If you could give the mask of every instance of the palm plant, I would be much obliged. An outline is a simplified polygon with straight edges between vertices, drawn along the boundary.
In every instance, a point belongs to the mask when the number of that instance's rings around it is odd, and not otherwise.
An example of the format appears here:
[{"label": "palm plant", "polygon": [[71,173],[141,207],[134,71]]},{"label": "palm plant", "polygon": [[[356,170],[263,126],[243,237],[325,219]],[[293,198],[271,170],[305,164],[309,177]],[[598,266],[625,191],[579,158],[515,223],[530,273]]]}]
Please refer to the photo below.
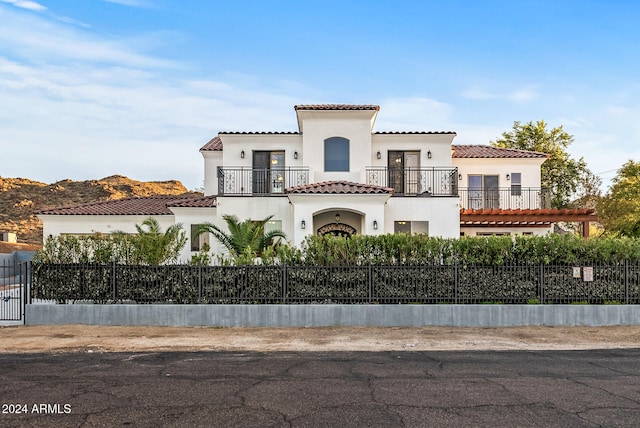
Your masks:
[{"label": "palm plant", "polygon": [[150,217],[144,220],[141,225],[135,225],[138,234],[133,241],[133,245],[139,262],[145,263],[151,265],[157,265],[177,260],[182,249],[186,245],[187,239],[186,235],[180,223],[169,226],[164,233],[157,219]]},{"label": "palm plant", "polygon": [[204,233],[210,233],[221,243],[225,246],[233,257],[237,257],[242,254],[248,251],[257,256],[261,256],[264,250],[276,243],[276,238],[281,238],[286,239],[286,235],[280,230],[273,230],[265,233],[265,225],[270,221],[273,216],[270,216],[262,220],[256,221],[249,219],[240,222],[237,216],[233,215],[224,215],[223,218],[227,225],[228,233],[211,223],[204,223],[199,226],[196,233],[198,236]]}]

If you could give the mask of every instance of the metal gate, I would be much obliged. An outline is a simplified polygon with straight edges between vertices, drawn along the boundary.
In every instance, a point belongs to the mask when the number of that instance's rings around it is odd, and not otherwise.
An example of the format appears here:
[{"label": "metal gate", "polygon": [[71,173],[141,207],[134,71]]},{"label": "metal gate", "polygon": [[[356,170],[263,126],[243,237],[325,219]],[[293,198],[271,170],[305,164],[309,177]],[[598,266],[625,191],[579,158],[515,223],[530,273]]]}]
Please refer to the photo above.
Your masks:
[{"label": "metal gate", "polygon": [[30,272],[30,262],[19,263],[14,261],[9,261],[0,264],[0,321],[24,321],[25,306]]}]

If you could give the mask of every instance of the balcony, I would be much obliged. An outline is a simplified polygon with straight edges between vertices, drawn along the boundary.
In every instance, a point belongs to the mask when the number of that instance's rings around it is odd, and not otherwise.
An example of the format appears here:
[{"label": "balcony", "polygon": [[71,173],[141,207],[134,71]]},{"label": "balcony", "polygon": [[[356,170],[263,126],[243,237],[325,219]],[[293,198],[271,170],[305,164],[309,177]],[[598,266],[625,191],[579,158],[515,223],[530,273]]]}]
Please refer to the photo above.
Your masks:
[{"label": "balcony", "polygon": [[547,209],[551,207],[549,190],[542,188],[525,188],[518,186],[514,186],[507,188],[484,189],[472,188],[459,188],[460,203],[460,207],[464,209]]},{"label": "balcony", "polygon": [[275,195],[284,195],[284,190],[289,187],[304,185],[309,184],[309,168],[288,168],[266,169],[258,169],[247,167],[218,167],[217,171],[218,185],[218,195],[256,195],[264,196]]},{"label": "balcony", "polygon": [[388,187],[395,189],[394,195],[407,196],[458,196],[458,175],[457,168],[443,167],[428,168],[406,167],[392,168],[394,167],[367,167],[365,171],[366,175],[367,184],[379,186]]}]

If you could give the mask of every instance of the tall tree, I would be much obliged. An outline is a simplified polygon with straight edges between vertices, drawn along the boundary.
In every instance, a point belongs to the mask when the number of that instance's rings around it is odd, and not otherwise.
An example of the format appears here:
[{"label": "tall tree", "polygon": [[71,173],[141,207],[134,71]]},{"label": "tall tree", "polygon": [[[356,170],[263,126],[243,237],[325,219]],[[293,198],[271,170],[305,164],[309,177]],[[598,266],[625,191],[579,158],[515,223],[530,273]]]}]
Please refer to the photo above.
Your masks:
[{"label": "tall tree", "polygon": [[221,243],[227,248],[232,256],[236,257],[248,251],[257,256],[261,256],[263,251],[268,247],[274,245],[278,237],[286,239],[286,235],[280,230],[273,230],[265,233],[265,225],[270,221],[273,216],[270,216],[262,220],[256,221],[249,219],[240,222],[237,216],[233,215],[224,215],[223,218],[227,224],[228,232],[211,223],[205,223],[200,226],[197,231],[198,236],[204,233],[210,233]]},{"label": "tall tree", "polygon": [[542,120],[535,123],[531,121],[525,124],[515,121],[512,130],[503,133],[501,138],[490,142],[494,147],[511,148],[546,153],[550,157],[541,165],[541,186],[550,190],[551,198],[551,205],[555,208],[566,208],[574,198],[580,194],[593,188],[593,178],[598,179],[588,169],[583,158],[576,160],[569,155],[567,149],[574,141],[574,137],[565,131],[561,125],[548,131],[546,122]]},{"label": "tall tree", "polygon": [[607,194],[603,197],[598,207],[599,218],[605,229],[606,233],[617,235],[633,237],[640,237],[640,162],[635,162],[629,159],[618,171]]}]

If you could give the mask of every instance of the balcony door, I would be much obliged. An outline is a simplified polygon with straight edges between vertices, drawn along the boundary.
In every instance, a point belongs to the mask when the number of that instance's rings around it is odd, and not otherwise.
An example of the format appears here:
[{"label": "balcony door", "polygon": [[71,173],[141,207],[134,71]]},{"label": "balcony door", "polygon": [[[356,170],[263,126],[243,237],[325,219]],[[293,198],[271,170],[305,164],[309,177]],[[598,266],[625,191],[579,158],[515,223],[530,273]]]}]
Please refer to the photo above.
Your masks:
[{"label": "balcony door", "polygon": [[469,207],[473,209],[488,209],[499,208],[499,179],[498,175],[468,175],[468,188]]},{"label": "balcony door", "polygon": [[252,184],[253,194],[283,193],[285,185],[284,178],[284,151],[253,151],[253,165]]},{"label": "balcony door", "polygon": [[419,193],[420,176],[419,161],[420,157],[418,151],[388,151],[388,161],[389,187],[394,188],[396,193],[403,194],[415,194]]}]

